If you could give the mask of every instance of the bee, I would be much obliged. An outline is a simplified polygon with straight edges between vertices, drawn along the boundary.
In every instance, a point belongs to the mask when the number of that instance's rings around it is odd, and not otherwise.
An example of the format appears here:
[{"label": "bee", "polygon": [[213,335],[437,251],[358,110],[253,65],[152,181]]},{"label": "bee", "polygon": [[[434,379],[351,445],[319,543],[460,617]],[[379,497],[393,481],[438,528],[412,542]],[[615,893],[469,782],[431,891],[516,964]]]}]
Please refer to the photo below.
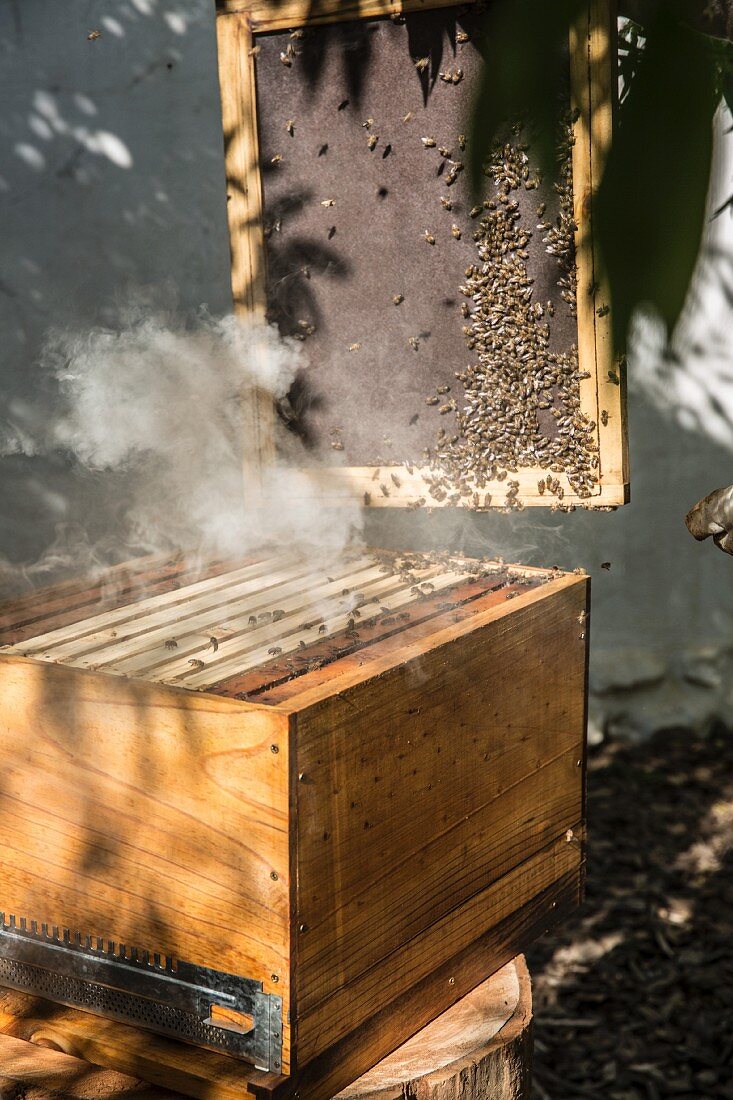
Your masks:
[{"label": "bee", "polygon": [[202,660],[198,659],[189,659],[188,663],[193,669],[197,670],[201,670],[205,668],[205,664]]},{"label": "bee", "polygon": [[431,137],[422,137],[421,140],[422,143],[425,148],[432,148],[436,147],[436,140]]},{"label": "bee", "polygon": [[440,155],[446,159],[450,159],[452,155],[452,151],[445,146],[441,146],[437,148],[440,154]]},{"label": "bee", "polygon": [[461,240],[462,232],[459,226],[454,223],[451,228],[451,232],[454,239]]},{"label": "bee", "polygon": [[587,612],[585,610],[581,610],[581,611],[577,617],[577,622],[582,626],[586,620],[587,616]]},{"label": "bee", "polygon": [[610,571],[611,569],[611,562],[602,562],[601,565],[601,569],[605,570],[606,571]]},{"label": "bee", "polygon": [[374,118],[369,118],[362,123],[362,127],[369,130],[374,123]]},{"label": "bee", "polygon": [[288,119],[285,124],[286,132],[290,134],[290,137],[294,135],[294,119]]},{"label": "bee", "polygon": [[327,235],[328,240],[332,239],[336,233],[336,226],[334,225],[329,228]]},{"label": "bee", "polygon": [[262,48],[260,44],[256,44],[248,50],[248,56],[253,57],[257,57],[261,52],[261,48]]},{"label": "bee", "polygon": [[424,235],[424,239],[429,245],[434,246],[436,242],[435,236],[425,229]]},{"label": "bee", "polygon": [[604,304],[596,310],[596,315],[600,318],[604,317],[608,315],[610,311],[610,307],[606,304]]},{"label": "bee", "polygon": [[275,154],[271,159],[271,163],[274,165],[279,164],[284,160],[282,154]]},{"label": "bee", "polygon": [[411,417],[409,421],[409,426],[413,426],[418,423],[419,417],[419,413],[414,413]]},{"label": "bee", "polygon": [[412,111],[408,111],[406,115],[402,118],[403,123],[407,123],[411,121],[413,117],[413,113]]},{"label": "bee", "polygon": [[282,654],[282,648],[278,646],[273,646],[268,649],[268,655],[274,656],[278,656]]},{"label": "bee", "polygon": [[287,67],[292,67],[292,55],[287,52],[281,52],[279,56],[281,63]]},{"label": "bee", "polygon": [[99,30],[91,30],[87,35],[87,41],[95,41],[102,37],[102,32]]},{"label": "bee", "polygon": [[383,483],[380,484],[380,489],[382,493],[385,497],[389,497],[390,496],[390,492],[387,486]]},{"label": "bee", "polygon": [[450,385],[441,385],[436,388],[436,393],[440,395],[447,394],[450,390]]},{"label": "bee", "polygon": [[371,493],[365,490],[363,497],[364,506],[370,506],[372,501]]},{"label": "bee", "polygon": [[307,643],[302,639],[300,639],[298,644],[300,649],[306,649],[307,647]]},{"label": "bee", "polygon": [[409,344],[415,351],[419,351],[419,339],[413,336],[408,339]]},{"label": "bee", "polygon": [[377,144],[378,140],[378,135],[370,135],[367,142],[369,150],[374,150]]},{"label": "bee", "polygon": [[546,486],[544,480],[540,480],[539,482],[538,480],[538,491],[540,495],[544,495]]},{"label": "bee", "polygon": [[251,625],[256,625],[257,619],[255,615],[250,615],[248,618],[248,625],[253,626]]},{"label": "bee", "polygon": [[470,39],[470,35],[465,31],[458,31],[456,35],[456,41],[461,44],[468,42]]},{"label": "bee", "polygon": [[483,207],[480,205],[476,205],[471,208],[470,213],[470,217],[473,218],[479,217],[477,216],[482,213]]},{"label": "bee", "polygon": [[167,639],[164,644],[166,650],[173,650],[178,648],[178,642],[174,639]]},{"label": "bee", "polygon": [[320,204],[325,208],[329,208],[335,205],[335,198],[329,198],[324,200],[321,200]]},{"label": "bee", "polygon": [[455,411],[455,403],[451,402],[440,406],[439,411],[440,415],[444,415],[450,412]]},{"label": "bee", "polygon": [[318,629],[318,635],[322,635],[327,633],[327,628],[326,624],[321,624]]},{"label": "bee", "polygon": [[465,150],[467,142],[467,138],[465,134],[458,134],[458,141],[459,147],[462,151]]},{"label": "bee", "polygon": [[451,211],[453,207],[453,203],[451,199],[441,196],[440,202],[444,209]]},{"label": "bee", "polygon": [[362,346],[361,343],[353,343],[349,345],[348,350],[350,352],[354,352],[360,350]]},{"label": "bee", "polygon": [[402,483],[399,477],[395,474],[391,472],[391,479],[394,485],[398,488],[400,488]]},{"label": "bee", "polygon": [[218,639],[214,636],[210,636],[209,643],[209,648],[215,653],[217,652],[219,647],[219,643]]},{"label": "bee", "polygon": [[414,61],[415,66],[420,73],[424,72],[428,68],[429,64],[429,57],[424,57],[418,59]]},{"label": "bee", "polygon": [[608,411],[604,409],[601,412],[600,416],[601,422],[604,427],[608,425],[609,420],[609,416]]},{"label": "bee", "polygon": [[272,621],[277,622],[284,618],[286,614],[284,610],[280,609],[275,609],[272,614]]},{"label": "bee", "polygon": [[333,440],[330,445],[332,450],[339,451],[344,451],[344,444],[339,440]]},{"label": "bee", "polygon": [[397,294],[392,297],[393,304],[396,306],[400,305],[404,300],[404,296],[401,294]]},{"label": "bee", "polygon": [[290,38],[297,40],[303,39],[305,36],[305,29],[301,28],[295,28],[290,33]]}]

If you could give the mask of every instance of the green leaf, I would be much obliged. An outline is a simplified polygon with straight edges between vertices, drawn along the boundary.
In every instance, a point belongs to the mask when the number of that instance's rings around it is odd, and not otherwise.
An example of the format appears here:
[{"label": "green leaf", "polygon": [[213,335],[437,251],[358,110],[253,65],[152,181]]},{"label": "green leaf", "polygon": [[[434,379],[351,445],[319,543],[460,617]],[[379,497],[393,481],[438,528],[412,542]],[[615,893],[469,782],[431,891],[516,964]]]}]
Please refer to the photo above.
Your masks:
[{"label": "green leaf", "polygon": [[620,113],[619,124],[594,209],[594,231],[610,286],[616,348],[622,349],[632,313],[637,306],[648,303],[658,311],[671,332],[682,309],[702,240],[713,149],[712,121],[719,93],[719,67],[711,45],[680,19],[676,3],[661,4],[644,30],[646,43]]},{"label": "green leaf", "polygon": [[482,166],[494,142],[502,133],[508,121],[520,118],[531,120],[534,152],[542,169],[548,174],[555,174],[558,125],[568,84],[567,56],[569,29],[583,7],[585,0],[496,0],[485,17],[479,44],[484,60],[482,81],[474,107],[472,119],[472,178],[476,195],[481,192]]}]

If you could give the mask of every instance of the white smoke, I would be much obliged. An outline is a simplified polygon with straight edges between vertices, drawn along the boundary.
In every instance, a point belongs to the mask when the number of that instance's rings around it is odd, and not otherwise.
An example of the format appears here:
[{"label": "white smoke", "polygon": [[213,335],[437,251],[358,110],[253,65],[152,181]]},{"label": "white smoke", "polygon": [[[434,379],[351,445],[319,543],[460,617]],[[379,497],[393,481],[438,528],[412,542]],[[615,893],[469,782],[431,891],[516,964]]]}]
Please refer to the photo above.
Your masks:
[{"label": "white smoke", "polygon": [[262,493],[243,476],[243,454],[248,446],[239,397],[255,386],[276,401],[285,396],[300,364],[298,342],[282,340],[272,327],[231,317],[217,320],[202,312],[193,324],[156,315],[141,307],[128,311],[116,331],[57,332],[47,341],[41,364],[57,381],[61,397],[52,416],[24,415],[22,430],[6,431],[5,454],[35,455],[63,451],[79,466],[107,480],[116,498],[114,529],[92,538],[76,526],[60,528],[41,561],[22,567],[25,580],[55,571],[65,559],[89,569],[144,552],[183,550],[192,560],[240,556],[260,546],[317,548],[334,557],[358,536],[361,509],[347,503],[325,516],[320,502],[317,481],[306,470],[314,462],[278,421],[276,429],[288,457],[276,459],[262,471]]}]

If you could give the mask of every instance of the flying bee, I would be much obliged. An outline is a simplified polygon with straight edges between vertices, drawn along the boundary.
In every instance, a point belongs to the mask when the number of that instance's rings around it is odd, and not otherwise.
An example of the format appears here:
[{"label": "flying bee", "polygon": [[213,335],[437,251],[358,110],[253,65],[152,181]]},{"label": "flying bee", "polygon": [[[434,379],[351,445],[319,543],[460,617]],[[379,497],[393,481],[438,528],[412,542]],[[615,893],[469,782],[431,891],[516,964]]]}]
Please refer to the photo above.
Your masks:
[{"label": "flying bee", "polygon": [[261,48],[262,48],[260,44],[253,45],[248,51],[248,56],[253,57],[257,57],[261,52]]},{"label": "flying bee", "polygon": [[461,44],[467,43],[470,39],[470,35],[465,31],[458,31],[456,35],[456,41]]},{"label": "flying bee", "polygon": [[402,118],[403,123],[407,123],[412,120],[413,116],[413,112],[412,111],[408,111],[406,115]]},{"label": "flying bee", "polygon": [[426,229],[424,233],[424,238],[427,243],[432,246],[435,245],[436,241],[435,236]]},{"label": "flying bee", "polygon": [[335,198],[329,198],[324,200],[321,200],[320,204],[325,208],[329,208],[335,205]]},{"label": "flying bee", "polygon": [[275,154],[271,159],[271,163],[274,165],[280,164],[283,160],[282,154]]},{"label": "flying bee", "polygon": [[459,226],[454,223],[451,228],[451,232],[454,239],[461,240],[462,232]]},{"label": "flying bee", "polygon": [[318,629],[319,636],[327,633],[327,628],[326,624],[321,624]]},{"label": "flying bee", "polygon": [[418,59],[414,61],[415,66],[420,73],[424,72],[428,68],[429,64],[429,57],[423,57]]},{"label": "flying bee", "polygon": [[290,33],[290,38],[294,40],[299,40],[304,38],[306,33],[304,28],[295,28]]},{"label": "flying bee", "polygon": [[436,147],[436,140],[431,137],[422,137],[421,140],[422,143],[425,148],[432,148]]},{"label": "flying bee", "polygon": [[369,130],[374,123],[374,118],[368,118],[362,123],[362,127]]},{"label": "flying bee", "polygon": [[219,643],[218,639],[214,636],[210,636],[209,644],[209,648],[215,653],[217,652],[219,647]]},{"label": "flying bee", "polygon": [[401,294],[397,294],[392,297],[393,304],[396,306],[400,305],[404,300],[404,296]]},{"label": "flying bee", "polygon": [[292,56],[287,52],[282,52],[279,54],[281,63],[287,67],[292,67]]},{"label": "flying bee", "polygon": [[445,146],[441,146],[437,148],[440,154],[440,155],[446,159],[450,159],[452,155],[452,151]]},{"label": "flying bee", "polygon": [[250,615],[248,618],[248,625],[253,626],[251,625],[256,625],[257,619],[255,615]]},{"label": "flying bee", "polygon": [[408,340],[409,345],[416,351],[420,350],[419,349],[419,340],[416,336],[411,336]]},{"label": "flying bee", "polygon": [[102,37],[102,32],[99,30],[91,30],[87,35],[87,41],[95,41]]},{"label": "flying bee", "polygon": [[358,343],[353,343],[348,346],[348,352],[355,352],[361,349],[362,345]]},{"label": "flying bee", "polygon": [[441,196],[440,200],[441,204],[446,210],[451,211],[453,207],[453,203],[451,199]]},{"label": "flying bee", "polygon": [[367,144],[370,150],[374,150],[377,144],[378,140],[378,136],[373,134],[369,136]]},{"label": "flying bee", "polygon": [[286,132],[292,136],[294,135],[294,119],[288,119],[285,124]]}]

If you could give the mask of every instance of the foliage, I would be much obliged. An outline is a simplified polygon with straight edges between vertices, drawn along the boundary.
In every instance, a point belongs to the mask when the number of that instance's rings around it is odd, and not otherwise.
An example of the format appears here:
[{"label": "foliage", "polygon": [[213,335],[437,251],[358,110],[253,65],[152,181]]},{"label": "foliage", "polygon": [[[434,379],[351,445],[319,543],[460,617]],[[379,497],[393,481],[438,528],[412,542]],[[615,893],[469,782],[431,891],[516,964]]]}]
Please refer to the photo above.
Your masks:
[{"label": "foliage", "polygon": [[[595,232],[613,303],[614,333],[617,347],[622,348],[633,310],[642,304],[654,307],[671,331],[681,311],[701,244],[712,161],[714,112],[722,96],[733,103],[733,47],[726,39],[708,31],[702,4],[690,0],[651,0],[635,7],[636,19],[627,22],[620,38],[619,65],[621,84],[616,132],[595,207]],[[585,9],[585,0],[497,0],[486,12],[483,47],[487,61],[482,85],[474,110],[474,179],[481,175],[481,166],[507,117],[532,117],[537,151],[545,171],[554,171],[554,147],[565,81],[564,49],[571,27]]]}]

